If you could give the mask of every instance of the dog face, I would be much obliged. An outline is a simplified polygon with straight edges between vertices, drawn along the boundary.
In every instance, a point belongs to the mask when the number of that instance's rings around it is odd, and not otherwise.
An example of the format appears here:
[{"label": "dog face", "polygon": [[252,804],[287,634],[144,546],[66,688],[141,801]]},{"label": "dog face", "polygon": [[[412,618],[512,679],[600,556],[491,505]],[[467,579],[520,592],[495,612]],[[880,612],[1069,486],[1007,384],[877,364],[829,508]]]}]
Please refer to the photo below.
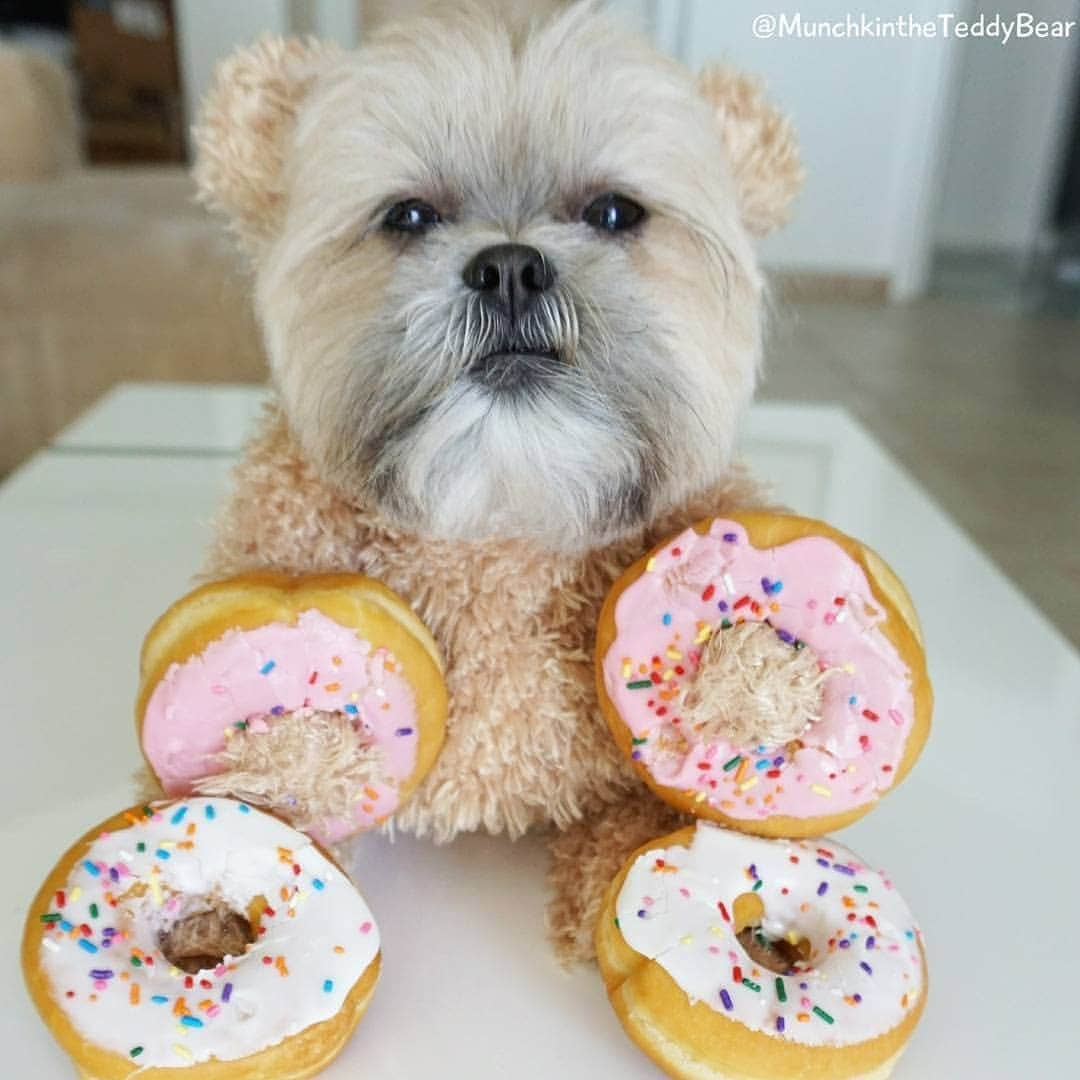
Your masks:
[{"label": "dog face", "polygon": [[[726,117],[688,74],[588,6],[572,8],[523,34],[501,24],[485,9],[403,24],[354,54],[328,55],[274,42],[261,47],[276,111],[265,116],[256,181],[221,148],[237,137],[238,105],[212,100],[201,132],[203,189],[230,210],[255,258],[257,307],[273,371],[294,433],[331,483],[410,529],[446,538],[526,537],[549,549],[575,550],[607,541],[723,476],[737,419],[752,390],[760,352],[760,282],[749,237],[788,196],[774,176],[741,175],[725,143],[724,120],[761,155],[762,124],[772,124],[773,155],[792,187],[799,173],[788,131],[746,83],[721,74],[711,77],[733,100]],[[225,71],[217,93],[220,100],[241,80]]]}]

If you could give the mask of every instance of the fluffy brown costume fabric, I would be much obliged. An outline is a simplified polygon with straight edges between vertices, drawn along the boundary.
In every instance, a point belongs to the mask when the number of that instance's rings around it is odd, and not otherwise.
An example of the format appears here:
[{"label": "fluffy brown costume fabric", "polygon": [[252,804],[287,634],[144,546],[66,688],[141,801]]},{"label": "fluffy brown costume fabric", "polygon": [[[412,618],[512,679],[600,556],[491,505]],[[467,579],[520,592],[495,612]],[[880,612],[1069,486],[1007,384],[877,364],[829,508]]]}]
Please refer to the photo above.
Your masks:
[{"label": "fluffy brown costume fabric", "polygon": [[600,605],[617,575],[652,545],[707,515],[762,504],[762,491],[741,468],[732,469],[728,481],[617,544],[576,557],[540,552],[521,541],[447,543],[402,533],[370,509],[350,503],[325,484],[303,458],[278,410],[272,408],[237,470],[233,494],[224,509],[206,570],[215,577],[261,568],[295,572],[353,571],[375,576],[409,600],[439,642],[446,659],[451,706],[446,743],[435,768],[395,820],[403,830],[445,841],[460,831],[480,829],[517,837],[531,827],[552,824],[564,832],[555,838],[549,932],[565,960],[592,958],[592,926],[602,893],[625,857],[645,840],[675,828],[674,815],[633,776],[600,715],[594,688],[593,643]]},{"label": "fluffy brown costume fabric", "polygon": [[[802,176],[792,126],[765,98],[753,79],[718,67],[695,79],[627,33],[599,4],[555,5],[559,12],[526,28],[504,18],[509,6],[488,1],[434,5],[444,11],[370,41],[356,55],[271,38],[239,52],[220,71],[196,131],[200,196],[224,212],[253,262],[255,298],[282,411],[272,408],[236,474],[207,569],[211,576],[261,569],[362,572],[380,579],[410,602],[438,640],[447,663],[450,717],[443,751],[428,779],[394,819],[401,828],[440,841],[480,828],[514,837],[531,828],[554,828],[550,931],[565,959],[592,956],[592,928],[603,888],[639,843],[672,830],[675,816],[633,774],[607,729],[596,699],[592,656],[598,611],[614,579],[654,543],[706,516],[761,504],[761,493],[739,468],[710,489],[747,398],[760,354],[761,285],[750,240],[783,222]],[[551,327],[589,389],[591,405],[564,403],[557,414],[534,403],[523,441],[500,406],[481,426],[476,450],[506,469],[493,469],[478,488],[467,476],[475,457],[440,458],[460,447],[465,414],[451,400],[450,413],[412,433],[433,440],[431,456],[407,454],[391,421],[406,419],[403,402],[432,404],[462,373],[452,363],[492,355],[463,314],[459,269],[494,237],[538,244],[552,255],[584,318]],[[660,211],[638,244],[615,248],[616,240],[567,227],[601,178],[648,191]],[[584,515],[602,487],[622,477],[627,448],[647,446],[651,470],[661,476],[649,525],[602,545],[619,523]],[[385,200],[413,195],[447,208],[452,228],[410,244],[380,225]],[[428,524],[402,528],[358,495],[389,479],[400,509],[425,510]],[[518,535],[534,540],[439,542],[430,536]],[[610,365],[610,322],[625,331],[619,365]],[[663,375],[641,393],[636,382],[663,360]],[[392,451],[381,475],[378,454],[357,433]],[[595,464],[608,472],[572,487]],[[398,512],[395,520],[425,522],[425,515]]]}]

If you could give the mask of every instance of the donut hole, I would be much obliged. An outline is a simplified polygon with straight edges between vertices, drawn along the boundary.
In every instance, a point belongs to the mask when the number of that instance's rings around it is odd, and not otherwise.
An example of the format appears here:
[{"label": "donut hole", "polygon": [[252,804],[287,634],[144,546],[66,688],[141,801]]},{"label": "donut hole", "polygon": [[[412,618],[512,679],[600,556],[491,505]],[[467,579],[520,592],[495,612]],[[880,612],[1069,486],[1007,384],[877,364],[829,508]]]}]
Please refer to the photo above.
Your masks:
[{"label": "donut hole", "polygon": [[752,926],[760,925],[764,917],[764,904],[760,896],[753,892],[746,892],[736,897],[732,905],[732,912],[735,930],[737,934]]},{"label": "donut hole", "polygon": [[188,974],[196,974],[201,971],[215,968],[230,956],[241,956],[255,940],[256,934],[248,917],[218,901],[207,901],[194,903],[195,910],[181,916],[158,934],[158,947],[169,963]]},{"label": "donut hole", "polygon": [[388,782],[386,751],[372,743],[359,720],[347,714],[307,708],[256,718],[230,731],[223,750],[213,756],[213,772],[194,781],[193,790],[202,795],[238,798],[282,815],[296,828],[307,832],[336,819],[352,820],[362,793],[376,784]]},{"label": "donut hole", "polygon": [[792,933],[785,937],[772,937],[763,931],[764,904],[756,893],[742,893],[733,901],[732,910],[735,935],[746,954],[756,965],[778,974],[788,974],[808,967],[812,952],[812,944],[808,938]]},{"label": "donut hole", "polygon": [[703,648],[696,674],[686,691],[681,706],[682,719],[698,737],[708,741],[722,739],[734,746],[778,747],[796,738],[821,719],[823,704],[823,684],[832,672],[805,643],[792,639],[766,622],[747,621],[713,633]]}]

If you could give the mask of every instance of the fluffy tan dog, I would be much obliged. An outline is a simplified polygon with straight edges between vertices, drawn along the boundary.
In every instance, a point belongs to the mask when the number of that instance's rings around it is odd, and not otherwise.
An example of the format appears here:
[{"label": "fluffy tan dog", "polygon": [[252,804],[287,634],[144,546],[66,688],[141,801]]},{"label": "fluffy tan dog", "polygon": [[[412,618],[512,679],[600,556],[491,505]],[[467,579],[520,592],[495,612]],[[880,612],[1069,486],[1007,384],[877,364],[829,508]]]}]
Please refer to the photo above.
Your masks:
[{"label": "fluffy tan dog", "polygon": [[257,309],[279,399],[246,451],[207,566],[214,576],[263,567],[296,572],[350,570],[375,576],[409,599],[445,649],[452,705],[447,741],[433,772],[397,818],[400,827],[441,841],[476,828],[518,836],[531,827],[555,826],[551,931],[564,957],[592,956],[591,930],[603,889],[630,849],[674,826],[673,815],[634,779],[597,711],[591,653],[598,610],[612,580],[648,546],[705,515],[760,503],[760,491],[729,459],[737,422],[752,393],[761,350],[762,285],[751,241],[780,223],[802,177],[793,134],[749,79],[719,68],[696,79],[591,5],[569,7],[523,29],[486,4],[393,26],[354,53],[296,41],[265,40],[223,64],[197,132],[201,192],[227,215],[253,263]]}]

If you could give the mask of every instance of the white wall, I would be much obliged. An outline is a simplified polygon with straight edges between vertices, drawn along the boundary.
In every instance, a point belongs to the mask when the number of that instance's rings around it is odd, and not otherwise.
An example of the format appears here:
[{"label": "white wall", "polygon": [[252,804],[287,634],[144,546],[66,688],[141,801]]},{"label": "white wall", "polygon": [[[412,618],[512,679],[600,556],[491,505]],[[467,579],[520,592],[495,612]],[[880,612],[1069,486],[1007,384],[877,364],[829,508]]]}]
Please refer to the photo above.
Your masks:
[{"label": "white wall", "polygon": [[[1080,34],[1075,31],[1069,40],[1026,40],[1003,47],[993,40],[969,38],[961,44],[957,106],[950,124],[942,200],[936,222],[936,239],[943,245],[971,249],[1009,249],[1021,255],[1031,252],[1046,220],[1061,149],[1061,139],[1072,98]],[[1037,6],[1038,16],[1047,19],[1080,19],[1080,6],[1073,0],[1042,0]],[[980,0],[977,9],[1004,13],[1033,8],[1035,4]]]},{"label": "white wall", "polygon": [[211,0],[176,0],[175,6],[185,111],[189,124],[193,123],[217,62],[239,45],[251,41],[264,32],[283,33],[288,28],[288,0],[244,0],[228,2],[215,2]]},{"label": "white wall", "polygon": [[[897,297],[916,293],[924,281],[935,220],[939,160],[956,42],[941,40],[759,39],[751,31],[756,14],[800,11],[804,20],[841,19],[854,7],[850,0],[798,0],[789,5],[760,0],[611,0],[652,29],[658,42],[695,68],[722,58],[761,75],[780,104],[792,114],[802,142],[808,179],[791,224],[764,244],[765,261],[782,269],[884,276]],[[356,0],[177,0],[185,93],[192,118],[218,58],[264,31],[314,30],[352,45],[356,36]],[[865,4],[870,13],[888,16],[906,12],[928,19],[942,8],[940,0],[899,0],[894,4]]]},{"label": "white wall", "polygon": [[[955,43],[949,40],[756,38],[751,30],[755,15],[799,11],[805,20],[839,20],[861,8],[849,0],[804,0],[786,5],[740,0],[721,4],[703,0],[690,0],[692,7],[685,60],[695,67],[723,58],[763,77],[772,95],[793,118],[801,143],[808,176],[791,223],[764,244],[763,256],[770,265],[784,269],[885,276],[895,296],[915,294],[924,282],[934,208],[934,194]],[[903,5],[865,4],[861,9],[884,18],[906,12],[927,19],[943,8],[939,0],[911,0]]]},{"label": "white wall", "polygon": [[176,0],[180,62],[186,114],[189,123],[194,122],[216,64],[239,45],[248,43],[265,33],[311,33],[324,38],[336,40],[349,48],[356,43],[358,32],[358,0]]}]

